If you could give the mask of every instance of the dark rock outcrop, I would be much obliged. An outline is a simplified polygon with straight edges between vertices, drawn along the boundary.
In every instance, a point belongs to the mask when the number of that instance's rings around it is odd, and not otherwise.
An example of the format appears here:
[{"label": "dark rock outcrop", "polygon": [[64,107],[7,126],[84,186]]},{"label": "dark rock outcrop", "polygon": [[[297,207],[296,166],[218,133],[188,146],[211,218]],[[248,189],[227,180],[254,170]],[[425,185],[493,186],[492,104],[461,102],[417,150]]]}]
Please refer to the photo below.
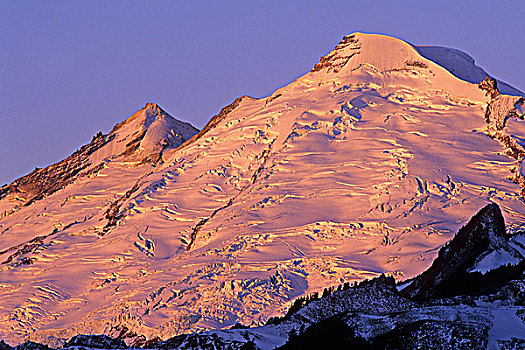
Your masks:
[{"label": "dark rock outcrop", "polygon": [[490,291],[497,287],[502,285],[518,276],[523,269],[525,262],[510,267],[504,266],[493,272],[485,275],[479,272],[469,273],[468,269],[473,267],[479,257],[504,247],[505,243],[509,238],[505,230],[505,222],[497,204],[492,203],[486,206],[473,216],[467,224],[461,228],[454,238],[446,245],[440,249],[437,257],[432,264],[432,266],[420,275],[414,278],[408,286],[402,290],[400,294],[415,300],[425,300],[430,298],[447,297],[464,294],[479,294]]},{"label": "dark rock outcrop", "polygon": [[80,348],[95,349],[124,349],[129,348],[124,341],[120,339],[116,339],[109,337],[105,335],[77,335],[64,344],[63,348],[74,347]]},{"label": "dark rock outcrop", "polygon": [[[320,58],[320,62],[315,65],[311,71],[314,72],[319,71],[325,69],[329,72],[333,71],[333,72],[337,73],[341,68],[347,64],[351,57],[359,53],[361,47],[358,40],[354,34],[344,36],[342,41],[327,55]],[[350,53],[346,55],[342,55],[342,50],[348,47],[352,49]]]},{"label": "dark rock outcrop", "polygon": [[277,349],[281,350],[326,349],[370,349],[370,344],[365,340],[356,336],[354,332],[339,316],[335,316],[311,326],[299,334],[295,334],[293,331],[290,333],[288,342]]},{"label": "dark rock outcrop", "polygon": [[486,135],[500,142],[505,149],[507,154],[516,160],[515,164],[510,170],[511,174],[510,179],[521,187],[520,196],[525,199],[525,179],[521,171],[521,163],[525,157],[525,150],[522,145],[520,140],[507,132],[506,125],[509,119],[513,118],[523,120],[525,116],[522,111],[525,105],[525,97],[511,96],[501,95],[498,89],[497,80],[487,77],[477,85],[481,90],[485,91],[486,95],[490,96],[490,100],[487,104],[485,112],[485,118],[487,125]]},{"label": "dark rock outcrop", "polygon": [[500,95],[500,93],[497,86],[497,82],[494,78],[485,77],[483,81],[482,81],[478,84],[479,88],[485,91],[486,91],[486,95],[488,95],[493,99]]}]

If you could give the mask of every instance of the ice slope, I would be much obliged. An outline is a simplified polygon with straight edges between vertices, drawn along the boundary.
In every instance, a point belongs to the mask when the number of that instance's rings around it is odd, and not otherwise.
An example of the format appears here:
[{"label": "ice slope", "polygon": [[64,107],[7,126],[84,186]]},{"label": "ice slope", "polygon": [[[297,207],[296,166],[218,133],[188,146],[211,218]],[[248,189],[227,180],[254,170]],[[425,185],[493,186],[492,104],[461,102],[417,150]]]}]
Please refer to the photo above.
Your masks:
[{"label": "ice slope", "polygon": [[[513,121],[509,138],[519,141],[525,138],[518,97],[503,96],[496,102],[475,84],[459,79],[403,41],[386,36],[356,33],[348,36],[309,73],[264,99],[240,98],[218,115],[199,133],[178,147],[157,147],[146,135],[129,155],[113,142],[110,154],[122,155],[90,177],[85,176],[1,219],[0,324],[0,337],[14,344],[29,339],[56,344],[79,333],[115,334],[127,329],[131,334],[165,338],[185,332],[228,327],[236,323],[259,324],[287,309],[290,300],[342,281],[355,281],[389,272],[402,280],[424,271],[458,227],[487,203],[494,202],[501,206],[510,233],[525,228],[525,208],[519,183],[509,180],[522,158],[489,131],[497,119],[506,121],[497,132],[504,132]],[[179,134],[150,119],[146,107],[136,125],[133,117],[115,130],[127,141],[147,124],[154,140]],[[493,113],[517,111],[512,116],[485,117],[490,102]],[[14,197],[1,198],[0,205],[12,209]]]},{"label": "ice slope", "polygon": [[[514,248],[525,238],[525,233],[509,237],[506,233],[500,210],[493,202],[482,209],[470,219],[440,251],[432,266],[407,284],[396,286],[394,278],[382,276],[353,286],[347,284],[326,289],[321,293],[298,299],[283,317],[274,318],[262,327],[236,327],[232,329],[182,335],[144,347],[160,349],[242,349],[248,347],[250,341],[258,349],[378,348],[411,349],[419,348],[432,349],[516,349],[525,344],[525,325],[523,321],[525,288],[523,273],[525,266],[525,256]],[[494,252],[496,248],[510,254],[511,261],[518,260],[519,266],[492,266],[482,273],[475,273],[472,268],[479,264],[475,258]],[[430,281],[441,281],[432,286],[428,285],[415,294],[409,291],[412,284],[423,286],[422,281]],[[442,273],[439,277],[435,273],[436,269]]]},{"label": "ice slope", "polygon": [[[468,54],[459,50],[437,46],[415,46],[416,50],[424,57],[435,62],[448,70],[457,77],[463,80],[474,83],[479,83],[486,77],[490,75],[480,67],[475,64],[475,60]],[[524,96],[523,92],[513,87],[502,81],[498,80],[498,85],[500,92],[511,95]]]}]

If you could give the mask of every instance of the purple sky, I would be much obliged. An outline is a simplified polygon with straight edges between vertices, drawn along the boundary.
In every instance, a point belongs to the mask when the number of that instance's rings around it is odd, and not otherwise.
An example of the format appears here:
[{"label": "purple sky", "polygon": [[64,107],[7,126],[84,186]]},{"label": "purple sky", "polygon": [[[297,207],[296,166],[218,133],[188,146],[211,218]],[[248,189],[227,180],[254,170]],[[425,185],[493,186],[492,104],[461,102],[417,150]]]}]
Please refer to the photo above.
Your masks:
[{"label": "purple sky", "polygon": [[356,31],[390,34],[415,44],[449,46],[467,52],[488,72],[525,92],[524,44],[525,24],[525,1],[437,1],[433,4],[425,4],[421,1],[240,1],[236,2],[222,1],[44,1],[0,0],[0,186],[30,172],[35,166],[43,167],[66,157],[86,142],[98,131],[108,132],[115,123],[122,121],[149,101],[157,102],[173,116],[201,128],[211,116],[240,95],[263,97],[305,73],[346,34]]}]

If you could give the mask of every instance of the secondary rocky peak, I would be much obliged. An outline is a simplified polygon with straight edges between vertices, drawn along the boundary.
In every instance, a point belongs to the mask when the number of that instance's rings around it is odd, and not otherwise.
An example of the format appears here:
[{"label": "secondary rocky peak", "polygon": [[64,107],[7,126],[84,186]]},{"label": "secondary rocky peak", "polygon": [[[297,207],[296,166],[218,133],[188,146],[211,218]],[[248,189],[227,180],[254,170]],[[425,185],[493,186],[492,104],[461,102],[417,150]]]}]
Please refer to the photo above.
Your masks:
[{"label": "secondary rocky peak", "polygon": [[119,123],[114,126],[110,133],[114,133],[121,129],[125,126],[139,128],[146,125],[150,120],[156,116],[164,116],[170,119],[175,119],[172,117],[159,106],[155,103],[151,102],[147,102],[144,107],[140,109],[132,115],[125,120]]},{"label": "secondary rocky peak", "polygon": [[[510,238],[505,229],[505,223],[499,205],[492,203],[487,205],[474,215],[468,223],[460,229],[454,238],[446,245],[441,248],[431,267],[416,278],[403,290],[403,294],[421,300],[429,298],[445,296],[449,293],[447,283],[459,275],[473,268],[482,257],[486,257],[490,253],[503,251],[508,248],[506,241]],[[516,252],[509,251],[509,255],[514,256]]]},{"label": "secondary rocky peak", "polygon": [[152,102],[147,102],[144,107],[139,111],[141,111],[145,114],[150,117],[153,116],[162,117],[166,119],[175,121],[176,119],[173,117],[160,106],[156,103]]},{"label": "secondary rocky peak", "polygon": [[159,160],[164,149],[168,147],[177,147],[199,131],[190,124],[180,121],[174,118],[159,106],[155,103],[148,102],[144,107],[125,120],[114,127],[110,134],[115,136],[115,146],[113,149],[114,155],[121,156],[126,156],[132,160],[137,160],[146,162]]},{"label": "secondary rocky peak", "polygon": [[132,163],[154,163],[160,160],[165,149],[171,147],[177,147],[197,133],[198,129],[194,128],[191,124],[180,121],[172,117],[155,103],[146,103],[145,107],[139,110],[124,121],[115,125],[109,134],[97,133],[89,143],[83,146],[65,159],[41,169],[37,168],[32,172],[0,188],[0,200],[9,195],[16,199],[0,217],[9,215],[23,206],[27,206],[63,188],[80,178],[98,173],[109,162],[116,159]]}]

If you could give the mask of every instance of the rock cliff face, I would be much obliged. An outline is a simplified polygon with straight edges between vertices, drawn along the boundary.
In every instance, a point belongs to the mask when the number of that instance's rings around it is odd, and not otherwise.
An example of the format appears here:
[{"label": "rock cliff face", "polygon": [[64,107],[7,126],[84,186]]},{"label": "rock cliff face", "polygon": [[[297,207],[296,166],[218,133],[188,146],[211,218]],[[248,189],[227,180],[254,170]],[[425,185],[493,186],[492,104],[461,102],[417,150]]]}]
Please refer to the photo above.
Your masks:
[{"label": "rock cliff face", "polygon": [[501,95],[498,89],[497,80],[486,77],[483,81],[478,84],[479,88],[485,91],[490,98],[486,108],[485,117],[487,124],[487,135],[501,143],[505,148],[507,154],[516,160],[514,167],[511,168],[511,180],[521,187],[520,195],[525,199],[525,166],[524,162],[525,154],[525,145],[522,139],[516,137],[514,120],[524,120],[525,116],[525,98],[523,97]]},{"label": "rock cliff face", "polygon": [[440,285],[461,269],[465,270],[474,265],[475,260],[483,253],[489,249],[496,250],[499,244],[498,239],[505,239],[506,234],[504,220],[498,207],[496,204],[490,204],[485,207],[470,220],[445,247],[441,248],[431,267],[413,281],[404,291],[404,293],[414,298],[426,299],[437,294]]},{"label": "rock cliff face", "polygon": [[[412,280],[401,293],[415,300],[426,300],[430,298],[455,296],[461,291],[465,293],[469,291],[468,284],[474,282],[468,278],[469,269],[473,268],[481,257],[507,250],[511,259],[508,263],[518,262],[522,259],[521,255],[508,245],[509,236],[506,232],[504,220],[499,207],[495,204],[489,204],[477,213],[465,226],[461,228],[452,240],[440,249],[437,257],[430,268],[420,275]],[[493,286],[495,281],[486,281],[481,283],[470,291],[480,293]],[[503,284],[509,281],[496,279],[497,283]],[[517,276],[516,271],[512,271],[510,278]]]},{"label": "rock cliff face", "polygon": [[320,62],[313,67],[312,72],[324,70],[331,72],[337,73],[342,67],[344,67],[353,56],[359,54],[361,46],[355,34],[350,35],[346,35],[343,39],[328,55],[321,57]]}]

